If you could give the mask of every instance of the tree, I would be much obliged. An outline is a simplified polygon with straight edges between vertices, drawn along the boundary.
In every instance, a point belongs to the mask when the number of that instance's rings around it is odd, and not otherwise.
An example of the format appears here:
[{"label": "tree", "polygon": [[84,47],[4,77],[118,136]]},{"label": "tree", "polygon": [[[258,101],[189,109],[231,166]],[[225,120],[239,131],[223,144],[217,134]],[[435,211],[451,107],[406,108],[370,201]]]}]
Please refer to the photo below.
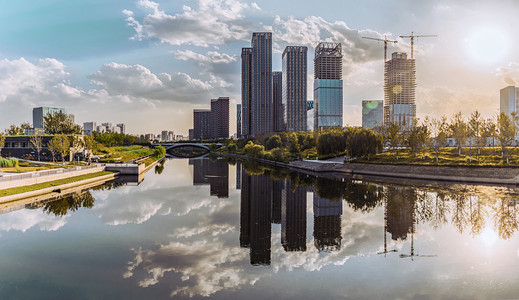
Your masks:
[{"label": "tree", "polygon": [[447,122],[447,118],[444,116],[442,116],[438,119],[433,119],[430,123],[430,127],[431,133],[433,137],[432,139],[432,143],[435,149],[436,158],[436,162],[438,163],[439,157],[439,148],[447,144],[448,132],[449,130]]},{"label": "tree", "polygon": [[[471,116],[468,123],[469,127],[469,141],[471,146],[476,144],[477,150],[477,155],[479,155],[480,151],[480,147],[482,147],[485,143],[481,138],[482,133],[483,129],[483,119],[482,121],[481,115],[476,109],[471,115]],[[470,160],[470,155],[469,158]]]},{"label": "tree", "polygon": [[76,135],[72,135],[74,136],[70,136],[70,150],[72,154],[72,157],[74,157],[76,153],[78,153],[84,149],[84,144],[83,140],[80,136]]},{"label": "tree", "polygon": [[454,116],[449,127],[450,128],[450,132],[454,139],[455,139],[457,148],[458,148],[458,154],[461,155],[461,150],[463,145],[467,142],[468,134],[468,126],[465,121],[461,112],[457,112]]},{"label": "tree", "polygon": [[21,135],[24,133],[22,129],[22,128],[19,127],[13,124],[12,123],[9,128],[5,130],[6,135],[12,136]]},{"label": "tree", "polygon": [[385,142],[387,142],[392,150],[396,150],[396,159],[398,159],[398,147],[400,146],[402,139],[401,131],[401,127],[399,124],[395,123],[390,123],[387,127],[386,125],[384,139],[385,137]]},{"label": "tree", "polygon": [[269,150],[283,146],[282,145],[282,141],[280,136],[276,134],[274,134],[267,139],[265,143],[265,149],[268,150]]},{"label": "tree", "polygon": [[488,139],[489,138],[493,138],[495,137],[496,129],[496,124],[492,118],[490,118],[483,122],[481,136],[482,141],[484,141],[485,146]]},{"label": "tree", "polygon": [[44,116],[44,120],[43,123],[44,129],[47,134],[82,134],[82,130],[80,125],[74,124],[72,119],[69,115],[62,112],[53,112],[55,113],[50,113]]},{"label": "tree", "polygon": [[20,126],[20,127],[25,134],[25,132],[26,130],[31,129],[32,129],[32,127],[30,123],[28,122],[23,122]]},{"label": "tree", "polygon": [[1,158],[1,153],[3,148],[5,145],[5,138],[6,138],[4,134],[0,133],[0,156]]},{"label": "tree", "polygon": [[30,144],[32,149],[37,152],[37,156],[38,162],[40,159],[40,153],[43,147],[43,140],[41,136],[36,133],[30,138]]},{"label": "tree", "polygon": [[62,163],[64,163],[65,157],[68,153],[70,149],[70,143],[68,137],[64,134],[58,134],[60,135],[56,135],[48,142],[48,147],[51,152],[53,156],[53,162],[56,154],[60,154],[60,155],[62,159]]},{"label": "tree", "polygon": [[512,120],[515,116],[512,117],[502,112],[497,116],[497,121],[496,136],[501,146],[502,152],[503,157],[506,151],[506,158],[507,164],[509,163],[508,148],[513,145],[514,141],[517,131],[517,127],[516,123]]},{"label": "tree", "polygon": [[94,148],[95,150],[96,144],[96,143],[93,135],[85,135],[83,139],[83,144],[85,149],[85,153],[88,160],[88,163],[91,163],[91,158]]}]

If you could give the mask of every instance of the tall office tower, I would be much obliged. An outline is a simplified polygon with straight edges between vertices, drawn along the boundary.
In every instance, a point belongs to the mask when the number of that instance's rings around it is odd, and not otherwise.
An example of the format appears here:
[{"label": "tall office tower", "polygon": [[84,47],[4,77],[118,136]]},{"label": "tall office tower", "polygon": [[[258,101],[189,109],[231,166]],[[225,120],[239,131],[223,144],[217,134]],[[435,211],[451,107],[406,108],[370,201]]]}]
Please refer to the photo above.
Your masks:
[{"label": "tall office tower", "polygon": [[43,107],[35,107],[37,108],[33,108],[33,128],[43,128],[44,118],[47,114],[53,114],[59,112],[64,113],[62,114],[67,114],[66,110],[63,108]]},{"label": "tall office tower", "polygon": [[242,48],[241,59],[242,57],[241,76],[241,81],[242,103],[242,136],[247,137],[251,136],[251,127],[250,123],[251,117],[251,96],[252,72],[251,68],[252,58],[252,48]]},{"label": "tall office tower", "polygon": [[282,90],[282,72],[272,72],[273,98],[273,109],[274,127],[274,131],[279,132],[285,130],[283,119],[283,113]]},{"label": "tall office tower", "polygon": [[379,126],[383,126],[384,109],[384,105],[382,100],[363,100],[362,103],[362,127],[372,129]]},{"label": "tall office tower", "polygon": [[241,138],[242,134],[242,106],[241,104],[237,104],[237,131],[236,138]]},{"label": "tall office tower", "polygon": [[84,135],[92,135],[95,130],[96,132],[96,126],[97,128],[96,122],[85,122],[84,121],[83,126]]},{"label": "tall office tower", "polygon": [[314,221],[314,246],[320,251],[339,251],[341,247],[341,243],[342,239],[341,232],[342,206],[342,200],[334,201],[320,197],[314,191],[313,199]]},{"label": "tall office tower", "polygon": [[274,131],[272,93],[273,95],[272,84],[272,32],[255,32],[252,36],[252,40],[251,44],[252,48],[251,75],[251,105],[250,110],[251,116],[250,123],[252,136],[264,134],[268,134]]},{"label": "tall office tower", "polygon": [[194,109],[193,114],[193,139],[198,140],[211,139],[211,111],[206,109]]},{"label": "tall office tower", "polygon": [[285,251],[306,251],[306,206],[307,202],[306,193],[306,188],[299,186],[294,186],[290,180],[286,180],[286,187],[283,191],[282,195],[281,216],[281,242]]},{"label": "tall office tower", "polygon": [[321,128],[332,127],[342,127],[343,107],[343,92],[342,69],[342,49],[340,43],[321,42],[315,47],[314,70],[314,130],[317,131]]},{"label": "tall office tower", "polygon": [[217,99],[211,99],[211,139],[225,139],[229,138],[229,97],[220,97]]},{"label": "tall office tower", "polygon": [[306,106],[307,111],[313,109],[314,107],[314,100],[307,100],[307,108]]},{"label": "tall office tower", "polygon": [[120,128],[120,133],[125,134],[126,134],[125,124],[123,123],[119,123],[121,124],[117,124],[116,127]]},{"label": "tall office tower", "polygon": [[415,216],[414,209],[415,211],[415,205],[417,198],[416,191],[413,189],[397,187],[387,187],[385,192],[386,200],[385,215],[387,227],[387,232],[391,234],[393,240],[399,240],[397,239],[405,240],[408,234],[414,232]]},{"label": "tall office tower", "polygon": [[287,46],[282,55],[282,60],[283,80],[282,89],[283,93],[282,98],[284,112],[283,113],[283,119],[287,131],[306,131],[307,115],[307,47],[303,46]]},{"label": "tall office tower", "polygon": [[500,90],[500,112],[502,112],[510,116],[512,112],[519,112],[519,89],[514,86],[509,86]]},{"label": "tall office tower", "polygon": [[416,87],[416,71],[414,59],[407,59],[406,53],[394,52],[391,59],[385,63],[385,72],[384,97],[386,110],[384,124],[395,123],[407,127],[414,126],[414,121],[416,117],[415,91]]}]

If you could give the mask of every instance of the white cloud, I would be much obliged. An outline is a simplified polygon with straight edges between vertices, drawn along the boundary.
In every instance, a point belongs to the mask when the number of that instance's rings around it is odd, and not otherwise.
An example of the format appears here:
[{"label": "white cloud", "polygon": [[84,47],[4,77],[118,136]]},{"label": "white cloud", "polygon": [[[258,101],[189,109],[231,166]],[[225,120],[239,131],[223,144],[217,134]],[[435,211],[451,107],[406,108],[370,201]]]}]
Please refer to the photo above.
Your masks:
[{"label": "white cloud", "polygon": [[511,62],[504,66],[500,67],[495,70],[495,75],[501,79],[502,79],[505,84],[516,86],[519,81],[519,63],[515,62]]},{"label": "white cloud", "polygon": [[23,232],[35,227],[42,231],[55,231],[64,226],[67,222],[68,216],[60,217],[49,215],[43,214],[41,210],[28,210],[24,209],[19,211],[14,212],[4,215],[0,219],[0,230],[3,231],[17,230]]},{"label": "white cloud", "polygon": [[[159,8],[159,4],[148,0],[142,0],[138,2],[138,6],[144,9],[152,10],[152,12],[146,15],[141,21],[137,21],[133,16],[133,12],[126,10],[122,11],[127,17],[127,24],[135,29],[136,34],[131,38],[141,40],[144,38],[156,38],[166,43],[173,45],[186,45],[205,46],[223,44],[231,41],[242,40],[247,38],[249,34],[245,24],[240,24],[240,20],[244,19],[244,11],[251,8],[248,4],[233,0],[199,0],[197,9],[187,6],[183,6],[183,12],[178,14],[172,15],[167,13]],[[252,6],[257,11],[257,4]]]}]

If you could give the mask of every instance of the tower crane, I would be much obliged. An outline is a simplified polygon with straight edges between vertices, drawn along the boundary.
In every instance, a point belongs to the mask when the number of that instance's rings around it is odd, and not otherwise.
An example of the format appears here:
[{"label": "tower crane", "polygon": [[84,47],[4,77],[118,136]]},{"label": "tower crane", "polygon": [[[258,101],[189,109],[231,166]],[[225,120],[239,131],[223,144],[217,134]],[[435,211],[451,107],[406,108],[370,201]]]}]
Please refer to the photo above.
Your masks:
[{"label": "tower crane", "polygon": [[403,36],[398,36],[401,38],[410,38],[411,42],[411,59],[415,58],[414,57],[413,49],[414,47],[414,38],[423,37],[437,37],[437,35],[414,35],[414,32],[411,32],[411,35]]},{"label": "tower crane", "polygon": [[367,39],[384,42],[384,63],[386,62],[387,58],[387,44],[388,42],[393,43],[397,43],[397,41],[392,40],[388,40],[386,35],[385,37],[384,35],[384,39],[376,38],[367,37],[363,37],[361,38]]}]

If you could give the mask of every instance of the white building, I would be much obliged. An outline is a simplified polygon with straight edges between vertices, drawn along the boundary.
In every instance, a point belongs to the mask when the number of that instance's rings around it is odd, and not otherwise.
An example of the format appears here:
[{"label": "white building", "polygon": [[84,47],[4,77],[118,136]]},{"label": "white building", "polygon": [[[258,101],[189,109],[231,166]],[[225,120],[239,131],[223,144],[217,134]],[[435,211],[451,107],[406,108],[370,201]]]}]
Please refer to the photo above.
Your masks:
[{"label": "white building", "polygon": [[519,89],[514,86],[509,86],[500,90],[500,112],[502,112],[510,116],[512,112],[519,112],[519,104],[517,100],[519,100]]}]

